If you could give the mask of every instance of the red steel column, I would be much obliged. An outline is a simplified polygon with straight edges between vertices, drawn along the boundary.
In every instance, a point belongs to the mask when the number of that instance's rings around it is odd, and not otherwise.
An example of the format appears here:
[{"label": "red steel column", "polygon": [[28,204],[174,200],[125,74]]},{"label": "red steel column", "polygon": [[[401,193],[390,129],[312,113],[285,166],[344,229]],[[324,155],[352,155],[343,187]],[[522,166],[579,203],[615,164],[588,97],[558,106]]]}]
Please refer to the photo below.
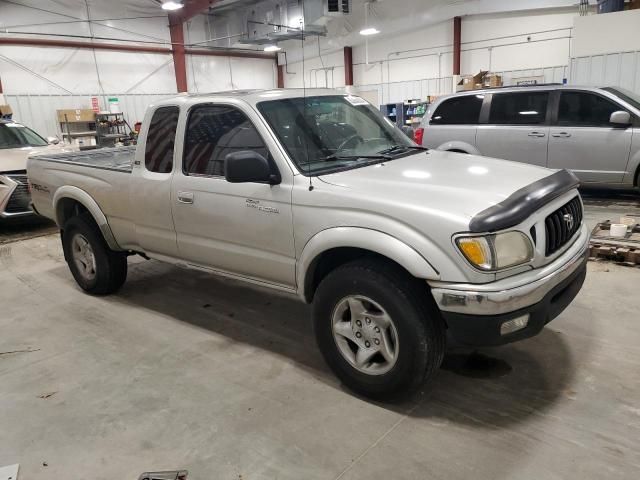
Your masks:
[{"label": "red steel column", "polygon": [[461,53],[461,17],[453,17],[453,25],[454,29],[453,36],[454,36],[453,43],[453,75],[460,75],[460,69],[461,61],[460,63]]},{"label": "red steel column", "polygon": [[352,46],[344,46],[344,57],[345,79],[345,86],[349,86],[353,85],[353,65]]},{"label": "red steel column", "polygon": [[186,65],[184,41],[184,35],[183,24],[180,19],[175,19],[170,16],[170,23],[169,27],[170,33],[170,37],[172,44],[172,52],[174,64],[177,90],[179,92],[187,92],[187,84]]},{"label": "red steel column", "polygon": [[4,93],[3,92],[2,84],[1,79],[0,77],[0,94]]}]

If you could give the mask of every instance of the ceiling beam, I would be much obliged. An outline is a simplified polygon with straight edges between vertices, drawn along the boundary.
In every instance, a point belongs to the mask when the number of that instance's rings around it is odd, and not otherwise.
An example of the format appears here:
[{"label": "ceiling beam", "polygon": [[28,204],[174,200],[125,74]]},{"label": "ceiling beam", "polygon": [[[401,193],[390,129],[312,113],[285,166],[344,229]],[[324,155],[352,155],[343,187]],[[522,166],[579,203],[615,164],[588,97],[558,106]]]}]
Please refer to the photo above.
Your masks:
[{"label": "ceiling beam", "polygon": [[[0,37],[0,45],[23,46],[50,47],[104,50],[161,54],[173,54],[172,48],[141,45],[133,45],[80,41],[74,41],[38,38],[14,38],[16,37],[4,38]],[[212,50],[200,48],[200,49],[185,47],[184,52],[189,55],[210,56],[219,56],[237,58],[245,58],[268,59],[272,60],[276,57],[275,54],[267,52],[243,50],[236,51],[228,50]]]}]

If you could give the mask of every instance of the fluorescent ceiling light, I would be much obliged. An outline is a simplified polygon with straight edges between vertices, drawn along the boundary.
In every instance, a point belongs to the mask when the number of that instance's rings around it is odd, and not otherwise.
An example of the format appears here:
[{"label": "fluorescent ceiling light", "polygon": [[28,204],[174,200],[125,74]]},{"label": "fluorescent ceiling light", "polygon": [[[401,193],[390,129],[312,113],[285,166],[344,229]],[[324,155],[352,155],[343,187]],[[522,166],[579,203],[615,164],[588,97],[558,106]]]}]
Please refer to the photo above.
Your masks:
[{"label": "fluorescent ceiling light", "polygon": [[380,33],[381,32],[374,27],[369,27],[359,31],[360,35],[366,36],[373,35]]},{"label": "fluorescent ceiling light", "polygon": [[183,2],[181,1],[174,1],[171,0],[167,1],[163,1],[162,5],[162,9],[172,11],[177,10],[183,8]]},{"label": "fluorescent ceiling light", "polygon": [[267,52],[271,52],[280,51],[281,49],[282,48],[276,45],[269,45],[264,47],[264,51]]}]

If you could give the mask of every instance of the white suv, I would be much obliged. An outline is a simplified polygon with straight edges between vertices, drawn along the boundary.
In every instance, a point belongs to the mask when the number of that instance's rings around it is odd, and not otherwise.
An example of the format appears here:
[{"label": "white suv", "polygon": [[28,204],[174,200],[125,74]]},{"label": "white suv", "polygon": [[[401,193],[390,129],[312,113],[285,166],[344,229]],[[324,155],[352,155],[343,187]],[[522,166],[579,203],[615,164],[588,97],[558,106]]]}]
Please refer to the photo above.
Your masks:
[{"label": "white suv", "polygon": [[617,88],[597,88],[556,85],[542,85],[531,87],[505,87],[462,92],[440,98],[429,107],[416,134],[416,142],[429,148],[494,157],[558,169],[572,170],[583,183],[595,183],[628,186],[640,186],[640,95]]}]

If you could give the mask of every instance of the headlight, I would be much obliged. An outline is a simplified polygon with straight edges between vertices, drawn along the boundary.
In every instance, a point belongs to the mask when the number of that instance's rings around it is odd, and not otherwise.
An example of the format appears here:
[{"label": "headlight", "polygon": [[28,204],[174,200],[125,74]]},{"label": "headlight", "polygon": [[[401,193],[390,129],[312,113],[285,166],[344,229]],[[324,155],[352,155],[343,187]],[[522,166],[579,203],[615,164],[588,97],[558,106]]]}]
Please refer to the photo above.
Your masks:
[{"label": "headlight", "polygon": [[456,239],[456,243],[459,249],[467,260],[474,266],[479,269],[486,271],[495,271],[526,263],[533,258],[533,246],[527,236],[521,232],[515,231],[511,231],[494,235],[467,237],[460,237]]}]

